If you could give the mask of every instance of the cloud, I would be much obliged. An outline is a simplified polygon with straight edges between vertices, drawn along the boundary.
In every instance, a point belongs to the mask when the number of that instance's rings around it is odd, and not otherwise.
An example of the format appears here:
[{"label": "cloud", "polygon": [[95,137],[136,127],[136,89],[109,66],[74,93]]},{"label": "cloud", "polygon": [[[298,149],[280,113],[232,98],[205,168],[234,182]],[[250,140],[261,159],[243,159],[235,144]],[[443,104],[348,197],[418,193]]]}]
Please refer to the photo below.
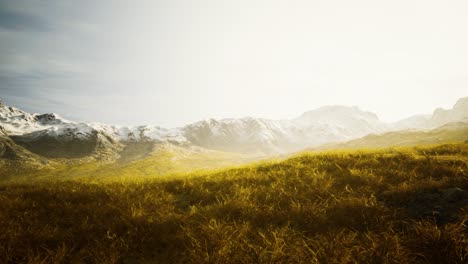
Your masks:
[{"label": "cloud", "polygon": [[2,7],[0,5],[0,28],[5,30],[18,31],[35,31],[42,32],[51,31],[53,27],[51,23],[44,18],[36,15],[17,11],[13,10],[8,10],[8,8]]},{"label": "cloud", "polygon": [[468,7],[465,0],[450,4],[419,0],[384,3],[357,1],[351,5],[347,0],[339,4],[330,2],[298,1],[294,6],[281,1],[244,1],[212,0],[203,2],[174,0],[141,1],[109,0],[0,0],[0,98],[12,101],[19,107],[30,107],[39,112],[52,111],[75,116],[79,119],[130,124],[153,123],[165,126],[174,126],[210,117],[260,116],[270,118],[288,118],[310,109],[328,104],[358,105],[391,120],[404,117],[409,113],[431,111],[434,106],[449,107],[457,96],[466,96],[468,61],[468,36],[462,33],[467,22],[466,11]]}]

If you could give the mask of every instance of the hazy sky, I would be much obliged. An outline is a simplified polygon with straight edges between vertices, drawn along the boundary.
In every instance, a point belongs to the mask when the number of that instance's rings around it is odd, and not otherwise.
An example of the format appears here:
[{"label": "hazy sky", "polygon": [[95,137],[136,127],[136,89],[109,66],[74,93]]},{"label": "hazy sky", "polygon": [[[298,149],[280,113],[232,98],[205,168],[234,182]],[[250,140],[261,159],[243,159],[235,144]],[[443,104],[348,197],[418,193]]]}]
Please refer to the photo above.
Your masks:
[{"label": "hazy sky", "polygon": [[431,113],[435,107],[451,107],[459,97],[468,96],[468,0],[331,1],[215,0],[81,1],[71,0],[0,0],[0,98],[6,103],[34,112],[56,112],[73,120],[128,124],[155,124],[172,127],[206,118],[239,117],[249,116],[279,119],[295,117],[305,111],[329,104],[355,105],[378,114],[384,121],[392,121],[419,113]]}]

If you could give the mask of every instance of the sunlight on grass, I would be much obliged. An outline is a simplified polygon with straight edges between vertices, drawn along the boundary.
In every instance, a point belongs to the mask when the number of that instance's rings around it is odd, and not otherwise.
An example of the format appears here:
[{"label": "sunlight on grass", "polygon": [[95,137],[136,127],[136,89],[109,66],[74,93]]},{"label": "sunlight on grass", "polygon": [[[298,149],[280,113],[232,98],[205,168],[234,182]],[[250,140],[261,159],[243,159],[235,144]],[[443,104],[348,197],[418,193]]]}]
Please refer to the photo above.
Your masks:
[{"label": "sunlight on grass", "polygon": [[[468,259],[468,239],[467,234],[468,214],[468,144],[454,144],[432,147],[403,148],[380,150],[312,152],[299,154],[285,160],[269,161],[223,169],[224,163],[211,171],[191,171],[198,162],[214,157],[200,156],[186,157],[177,162],[170,153],[119,166],[114,164],[101,165],[95,164],[62,165],[36,172],[39,179],[31,183],[10,180],[0,184],[0,258],[7,263],[167,263],[180,262],[205,263],[466,263]],[[165,165],[165,170],[154,172]],[[28,177],[35,177],[31,171]]]}]

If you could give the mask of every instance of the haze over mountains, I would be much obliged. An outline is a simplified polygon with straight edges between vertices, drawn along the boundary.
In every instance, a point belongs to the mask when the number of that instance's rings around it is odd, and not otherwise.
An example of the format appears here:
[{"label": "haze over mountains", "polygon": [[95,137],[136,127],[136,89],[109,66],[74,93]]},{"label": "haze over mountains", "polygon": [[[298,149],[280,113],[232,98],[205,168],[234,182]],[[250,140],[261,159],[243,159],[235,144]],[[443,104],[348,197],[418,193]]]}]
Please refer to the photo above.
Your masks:
[{"label": "haze over mountains", "polygon": [[462,123],[465,130],[468,122],[468,96],[458,100],[452,109],[436,109],[432,115],[415,116],[393,123],[381,122],[375,113],[363,111],[357,107],[337,106],[326,106],[304,113],[296,118],[287,120],[272,120],[259,118],[223,119],[208,119],[177,128],[168,129],[156,126],[140,126],[130,127],[97,123],[79,123],[64,119],[59,114],[31,114],[14,107],[8,106],[0,102],[0,115],[1,139],[4,148],[17,144],[34,153],[50,158],[63,157],[67,158],[80,157],[97,153],[104,154],[118,154],[130,145],[164,143],[182,147],[198,146],[202,148],[260,156],[297,151],[326,144],[348,141],[364,137],[371,134],[381,134],[393,131],[423,131],[434,130],[442,126],[457,127],[454,123]]}]

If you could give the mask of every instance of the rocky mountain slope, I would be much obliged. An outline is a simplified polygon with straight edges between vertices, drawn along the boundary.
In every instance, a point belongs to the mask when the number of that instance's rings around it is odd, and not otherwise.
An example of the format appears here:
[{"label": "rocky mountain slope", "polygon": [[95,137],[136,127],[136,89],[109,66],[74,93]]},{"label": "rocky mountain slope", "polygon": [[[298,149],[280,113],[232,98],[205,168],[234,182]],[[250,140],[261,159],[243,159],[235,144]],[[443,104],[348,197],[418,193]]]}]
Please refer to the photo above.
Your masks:
[{"label": "rocky mountain slope", "polygon": [[17,163],[26,164],[31,167],[31,166],[37,168],[41,167],[45,164],[47,164],[47,160],[40,156],[29,151],[23,147],[15,143],[6,133],[5,129],[0,125],[0,167],[4,166],[8,164],[9,167],[15,168]]}]

